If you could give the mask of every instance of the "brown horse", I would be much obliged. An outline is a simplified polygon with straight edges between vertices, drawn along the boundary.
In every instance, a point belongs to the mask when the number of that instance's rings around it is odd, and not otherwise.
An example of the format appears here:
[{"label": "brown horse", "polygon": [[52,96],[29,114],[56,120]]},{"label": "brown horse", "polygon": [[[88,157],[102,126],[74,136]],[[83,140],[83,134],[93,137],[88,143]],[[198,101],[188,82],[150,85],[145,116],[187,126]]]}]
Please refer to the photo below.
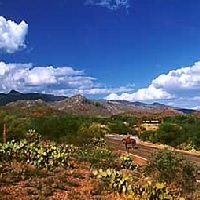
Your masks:
[{"label": "brown horse", "polygon": [[128,152],[129,147],[130,149],[129,145],[131,145],[132,148],[135,148],[136,144],[136,140],[130,137],[131,136],[127,136],[123,138],[122,141],[124,145],[125,143],[125,147]]}]

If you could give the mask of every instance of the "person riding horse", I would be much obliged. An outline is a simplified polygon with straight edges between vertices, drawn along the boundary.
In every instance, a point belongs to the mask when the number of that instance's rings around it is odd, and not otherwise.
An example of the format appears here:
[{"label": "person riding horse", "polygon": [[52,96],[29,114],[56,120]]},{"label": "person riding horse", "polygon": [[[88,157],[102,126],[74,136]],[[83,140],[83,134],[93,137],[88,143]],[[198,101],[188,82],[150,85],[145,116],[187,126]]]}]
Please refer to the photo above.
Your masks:
[{"label": "person riding horse", "polygon": [[128,135],[122,139],[123,144],[125,144],[125,147],[127,151],[128,149],[128,145],[131,145],[132,148],[135,148],[136,144],[136,140],[130,137],[130,135]]}]

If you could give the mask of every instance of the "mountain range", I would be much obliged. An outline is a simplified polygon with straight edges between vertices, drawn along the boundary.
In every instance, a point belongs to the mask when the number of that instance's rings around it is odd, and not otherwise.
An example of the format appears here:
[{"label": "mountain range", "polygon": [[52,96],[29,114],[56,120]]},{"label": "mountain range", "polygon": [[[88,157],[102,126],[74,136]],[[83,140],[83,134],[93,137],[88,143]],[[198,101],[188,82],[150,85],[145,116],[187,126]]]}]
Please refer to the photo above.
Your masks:
[{"label": "mountain range", "polygon": [[12,102],[14,102],[20,100],[39,100],[39,99],[45,102],[52,102],[60,100],[63,100],[68,97],[64,96],[55,96],[50,94],[36,93],[21,93],[17,91],[13,90],[10,91],[10,92],[6,94],[7,93],[0,93],[0,106],[4,106],[9,103]]},{"label": "mountain range", "polygon": [[157,103],[150,104],[146,104],[141,102],[131,102],[123,100],[94,100],[88,99],[81,95],[76,95],[71,97],[61,96],[55,96],[50,94],[34,93],[21,93],[12,89],[9,93],[0,93],[0,106],[13,107],[21,107],[25,108],[30,107],[35,107],[39,105],[42,105],[57,111],[65,112],[71,114],[89,115],[102,116],[107,116],[123,114],[130,115],[138,115],[142,116],[149,115],[153,115],[160,116],[158,115],[167,116],[195,113],[195,110],[188,109],[182,108],[177,108]]}]

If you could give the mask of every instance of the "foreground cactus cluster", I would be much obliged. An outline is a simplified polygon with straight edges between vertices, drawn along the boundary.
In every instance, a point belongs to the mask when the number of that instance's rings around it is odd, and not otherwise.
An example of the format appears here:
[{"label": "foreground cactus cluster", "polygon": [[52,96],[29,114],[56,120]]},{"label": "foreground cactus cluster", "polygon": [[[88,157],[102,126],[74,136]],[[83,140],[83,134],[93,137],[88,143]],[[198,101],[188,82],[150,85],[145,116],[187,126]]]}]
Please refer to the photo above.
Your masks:
[{"label": "foreground cactus cluster", "polygon": [[94,170],[93,173],[97,178],[104,182],[109,189],[116,191],[122,194],[124,194],[133,199],[157,200],[185,200],[185,198],[181,197],[175,197],[169,193],[169,191],[165,183],[153,183],[149,180],[145,182],[141,183],[136,182],[133,180],[133,176],[131,176],[131,174],[121,172],[123,171],[118,171],[114,169],[110,169],[104,170],[100,169],[98,170]]},{"label": "foreground cactus cluster", "polygon": [[137,167],[134,162],[131,158],[131,157],[127,155],[123,155],[120,157],[121,161],[121,168],[124,169],[131,169],[132,170],[136,168]]},{"label": "foreground cactus cluster", "polygon": [[[4,167],[14,163],[19,163],[22,165],[27,164],[32,167],[33,165],[36,170],[44,169],[48,172],[54,173],[53,169],[57,169],[61,166],[66,178],[63,180],[68,181],[69,176],[66,172],[67,170],[71,170],[80,165],[81,162],[84,162],[84,165],[89,165],[88,169],[90,174],[89,177],[96,179],[98,184],[97,188],[100,188],[98,192],[103,194],[102,190],[105,191],[112,191],[123,196],[127,199],[154,200],[185,200],[181,197],[184,193],[181,191],[172,191],[173,188],[170,187],[170,182],[165,181],[168,179],[157,180],[155,174],[152,178],[146,174],[148,170],[145,171],[143,168],[136,165],[130,154],[115,153],[106,146],[104,139],[100,138],[95,138],[91,139],[91,144],[85,145],[87,146],[77,148],[72,145],[60,144],[54,142],[42,140],[40,134],[33,130],[29,130],[25,138],[19,141],[15,141],[13,140],[4,144],[0,144],[0,175],[8,173]],[[157,167],[159,172],[162,172],[160,165],[164,167],[164,173],[172,164],[166,165],[170,160],[172,160],[170,156],[166,157],[166,153],[170,155],[173,153],[166,151],[159,153],[159,158],[154,159],[153,168]],[[192,165],[186,165],[192,168],[183,174],[190,175],[191,170],[193,171]],[[65,184],[60,184],[63,189]],[[82,176],[76,174],[75,176],[82,177]],[[175,159],[176,163],[180,160]],[[162,164],[165,159],[165,165]],[[158,167],[155,163],[159,164]],[[93,176],[91,173],[93,170]],[[152,167],[150,164],[148,166]],[[167,172],[171,173],[169,170]]]},{"label": "foreground cactus cluster", "polygon": [[69,167],[70,165],[69,157],[73,152],[76,149],[71,145],[58,145],[52,142],[45,143],[40,141],[40,137],[39,134],[35,133],[35,135],[33,131],[30,131],[27,135],[27,139],[19,140],[21,141],[17,142],[13,140],[4,144],[0,144],[0,161],[3,162],[10,162],[13,160],[26,163],[29,164],[34,165],[40,168],[52,169],[54,167],[60,166]]},{"label": "foreground cactus cluster", "polygon": [[131,185],[129,183],[129,179],[130,181],[131,177],[127,175],[123,175],[121,172],[114,169],[110,169],[104,170],[100,169],[98,170],[94,170],[94,175],[97,176],[98,179],[100,179],[105,182],[108,187],[113,189],[121,193],[126,193],[130,191],[131,189]]}]

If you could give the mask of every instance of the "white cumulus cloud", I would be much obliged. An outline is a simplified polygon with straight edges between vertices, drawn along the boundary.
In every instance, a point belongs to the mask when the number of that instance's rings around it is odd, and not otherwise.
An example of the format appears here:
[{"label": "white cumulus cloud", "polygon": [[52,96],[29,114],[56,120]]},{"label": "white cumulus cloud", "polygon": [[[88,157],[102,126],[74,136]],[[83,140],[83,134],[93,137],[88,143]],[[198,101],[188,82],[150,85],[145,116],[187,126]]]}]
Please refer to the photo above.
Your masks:
[{"label": "white cumulus cloud", "polygon": [[173,99],[173,100],[177,106],[181,100],[182,103],[185,101],[184,105],[188,108],[190,103],[194,105],[195,104],[200,105],[199,97],[200,93],[200,61],[197,62],[193,65],[188,67],[184,67],[174,70],[169,71],[167,74],[162,74],[155,78],[147,88],[143,88],[139,89],[135,92],[131,93],[122,93],[120,94],[116,93],[112,93],[105,97],[105,99],[110,100],[115,100],[119,99],[122,100],[137,101],[160,100],[168,100],[168,101]]},{"label": "white cumulus cloud", "polygon": [[171,71],[167,74],[163,74],[159,76],[154,80],[152,81],[152,85],[153,85],[157,88],[162,88],[166,91],[172,92],[175,90],[183,90],[181,91],[188,90],[192,91],[194,90],[198,90],[200,86],[200,61],[195,63],[194,64],[194,65],[190,67],[183,67],[176,70],[173,70]]},{"label": "white cumulus cloud", "polygon": [[113,93],[109,94],[105,99],[110,100],[123,100],[132,101],[145,100],[162,99],[168,99],[172,98],[172,95],[166,92],[162,89],[158,89],[156,88],[152,85],[151,84],[148,88],[144,88],[140,89],[136,92],[132,93],[124,93],[117,95],[119,94]]},{"label": "white cumulus cloud", "polygon": [[22,21],[18,24],[15,22],[11,20],[8,20],[2,16],[0,16],[0,50],[2,50],[8,53],[12,53],[16,51],[21,48],[23,48],[26,46],[25,43],[25,37],[28,31],[28,24],[24,21]]},{"label": "white cumulus cloud", "polygon": [[116,10],[120,8],[124,8],[128,9],[130,6],[130,0],[86,0],[86,3],[84,4],[89,5],[99,6],[107,8],[111,10]]},{"label": "white cumulus cloud", "polygon": [[78,93],[83,95],[92,94],[94,95],[99,94],[103,94],[107,95],[111,92],[122,92],[133,91],[132,86],[125,86],[117,88],[109,88],[103,87],[98,83],[96,82],[96,78],[92,77],[86,75],[84,71],[75,70],[71,67],[65,66],[61,67],[47,66],[34,66],[30,63],[31,64],[16,64],[14,63],[8,64],[4,62],[0,62],[0,92],[8,92],[13,89],[22,92],[40,92],[52,94],[57,95],[63,95],[70,96]]}]

